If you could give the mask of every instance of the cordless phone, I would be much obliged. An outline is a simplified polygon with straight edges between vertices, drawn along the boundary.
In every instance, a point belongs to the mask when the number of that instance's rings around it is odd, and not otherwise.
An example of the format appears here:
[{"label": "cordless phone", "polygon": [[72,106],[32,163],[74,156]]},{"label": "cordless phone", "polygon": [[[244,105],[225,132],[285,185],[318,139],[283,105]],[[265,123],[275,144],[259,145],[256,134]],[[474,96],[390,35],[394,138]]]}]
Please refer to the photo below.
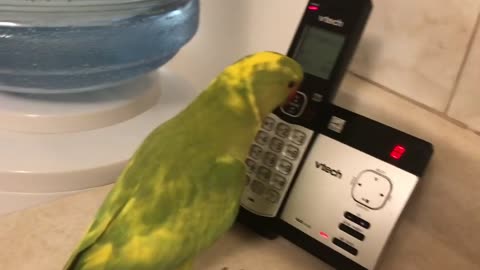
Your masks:
[{"label": "cordless phone", "polygon": [[335,105],[326,103],[321,107],[322,111],[317,117],[311,147],[280,211],[276,229],[278,234],[337,269],[362,270],[376,270],[381,255],[416,187],[420,183],[433,154],[434,148],[430,142]]},{"label": "cordless phone", "polygon": [[358,44],[372,9],[371,0],[311,0],[307,4],[287,54],[301,64],[304,70],[304,80],[297,94],[291,102],[277,109],[266,118],[251,147],[249,155],[245,162],[247,167],[247,185],[241,199],[241,205],[237,221],[246,225],[265,237],[274,239],[277,235],[276,224],[280,209],[304,159],[306,153],[311,146],[314,134],[315,120],[325,102],[330,102],[334,97]]}]

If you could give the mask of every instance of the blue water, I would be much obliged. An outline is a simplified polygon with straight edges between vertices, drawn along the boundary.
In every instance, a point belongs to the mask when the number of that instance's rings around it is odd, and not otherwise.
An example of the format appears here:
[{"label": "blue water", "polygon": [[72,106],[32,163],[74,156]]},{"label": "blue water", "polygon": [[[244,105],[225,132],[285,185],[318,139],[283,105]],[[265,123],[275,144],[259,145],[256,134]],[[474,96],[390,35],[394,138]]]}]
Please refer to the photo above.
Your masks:
[{"label": "blue water", "polygon": [[168,13],[143,15],[101,26],[75,27],[0,27],[0,90],[36,93],[67,92],[91,90],[106,85],[114,84],[124,80],[129,79],[153,70],[168,62],[178,51],[185,44],[193,37],[197,30],[199,5],[198,0],[192,0],[188,4]]}]

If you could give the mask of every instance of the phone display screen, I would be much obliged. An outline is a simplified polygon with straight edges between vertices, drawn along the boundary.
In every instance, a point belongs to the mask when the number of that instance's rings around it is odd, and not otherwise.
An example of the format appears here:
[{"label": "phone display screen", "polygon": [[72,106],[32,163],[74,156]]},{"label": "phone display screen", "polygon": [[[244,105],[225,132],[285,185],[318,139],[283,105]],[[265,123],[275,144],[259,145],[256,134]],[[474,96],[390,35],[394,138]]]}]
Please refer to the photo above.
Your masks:
[{"label": "phone display screen", "polygon": [[343,35],[311,26],[305,26],[298,46],[294,54],[294,58],[301,64],[305,72],[318,77],[328,80],[330,76],[340,52],[343,46],[345,39]]}]

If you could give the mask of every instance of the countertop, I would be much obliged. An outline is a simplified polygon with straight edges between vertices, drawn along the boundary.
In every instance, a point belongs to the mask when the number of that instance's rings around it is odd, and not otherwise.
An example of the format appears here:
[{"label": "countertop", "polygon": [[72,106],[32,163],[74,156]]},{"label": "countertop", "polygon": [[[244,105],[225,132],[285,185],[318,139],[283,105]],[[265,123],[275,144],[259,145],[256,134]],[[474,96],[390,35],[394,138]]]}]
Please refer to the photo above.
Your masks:
[{"label": "countertop", "polygon": [[[399,270],[432,269],[480,269],[480,258],[478,254],[480,219],[480,201],[477,196],[480,192],[480,137],[404,99],[383,90],[349,73],[345,79],[334,103],[432,142],[435,147],[435,153],[425,175],[404,212],[387,246],[377,269]],[[0,217],[0,269],[15,270],[51,270],[60,269],[74,246],[84,233],[96,210],[111,186],[106,186],[63,198],[32,208]],[[272,241],[261,238],[240,225],[236,225],[219,241],[198,259],[196,269],[215,270],[261,270],[265,269],[288,270],[298,269],[307,270],[331,269],[328,265],[282,238],[278,238]]]}]

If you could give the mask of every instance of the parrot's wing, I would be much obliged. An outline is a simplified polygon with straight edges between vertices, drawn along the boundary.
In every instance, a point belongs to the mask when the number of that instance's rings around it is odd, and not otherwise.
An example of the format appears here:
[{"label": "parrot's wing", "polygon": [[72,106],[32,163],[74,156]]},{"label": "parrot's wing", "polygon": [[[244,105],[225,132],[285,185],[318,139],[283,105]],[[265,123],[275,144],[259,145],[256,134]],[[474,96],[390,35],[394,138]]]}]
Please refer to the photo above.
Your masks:
[{"label": "parrot's wing", "polygon": [[190,259],[188,260],[180,267],[174,270],[192,270],[193,268],[193,261],[194,260]]},{"label": "parrot's wing", "polygon": [[[136,261],[154,265],[159,263],[175,265],[180,261],[185,261],[180,268],[174,270],[191,270],[193,254],[208,246],[221,236],[233,223],[238,210],[239,201],[245,182],[240,180],[245,178],[245,166],[243,162],[228,155],[221,157],[207,156],[203,155],[191,164],[192,168],[184,170],[185,162],[181,159],[170,168],[168,177],[155,178],[154,181],[144,182],[136,188],[125,187],[126,183],[121,177],[118,183],[108,196],[100,209],[94,222],[86,235],[68,262],[65,269],[76,269],[75,266],[97,262],[100,258],[109,260],[109,265],[127,265]],[[170,206],[160,209],[157,204],[151,202],[157,199],[166,198],[172,195],[172,190],[176,190],[176,202],[183,202],[182,210]],[[105,233],[118,235],[120,231],[127,231],[130,239],[136,239],[135,246],[136,251],[125,248],[125,243],[114,243],[116,237],[108,237]],[[113,243],[119,253],[112,257],[106,256],[104,247]],[[202,187],[194,187],[192,183],[192,177],[201,179]],[[164,183],[166,178],[173,179],[167,188]],[[148,216],[153,218],[148,220],[136,220],[142,216]],[[142,258],[147,254],[153,254],[154,258]],[[185,194],[186,198],[181,198],[180,194]],[[194,191],[185,192],[193,187]],[[169,205],[168,200],[162,205]],[[194,194],[195,199],[189,197]],[[188,234],[189,240],[184,238]],[[178,245],[183,246],[178,250]]]},{"label": "parrot's wing", "polygon": [[[207,150],[199,154],[197,149],[185,149],[182,156],[193,157],[186,171],[186,163],[184,159],[177,159],[172,163],[164,176],[159,176],[147,182],[143,182],[129,200],[127,204],[110,225],[106,228],[107,232],[98,239],[87,255],[83,257],[81,263],[85,264],[85,269],[97,269],[92,262],[107,260],[106,266],[101,269],[145,269],[168,270],[190,270],[195,255],[211,245],[229,229],[234,222],[238,212],[239,200],[245,186],[246,175],[244,162],[228,155],[219,156]],[[113,254],[104,254],[104,247],[114,246]]]},{"label": "parrot's wing", "polygon": [[[105,232],[107,228],[127,204],[131,194],[131,189],[124,189],[121,184],[124,180],[126,169],[122,174],[105,199],[103,204],[97,212],[93,222],[87,232],[70,257],[63,269],[68,270],[74,265],[75,260],[79,258],[80,254],[94,244],[101,235]],[[134,159],[132,159],[127,165],[127,169],[133,163]]]}]

